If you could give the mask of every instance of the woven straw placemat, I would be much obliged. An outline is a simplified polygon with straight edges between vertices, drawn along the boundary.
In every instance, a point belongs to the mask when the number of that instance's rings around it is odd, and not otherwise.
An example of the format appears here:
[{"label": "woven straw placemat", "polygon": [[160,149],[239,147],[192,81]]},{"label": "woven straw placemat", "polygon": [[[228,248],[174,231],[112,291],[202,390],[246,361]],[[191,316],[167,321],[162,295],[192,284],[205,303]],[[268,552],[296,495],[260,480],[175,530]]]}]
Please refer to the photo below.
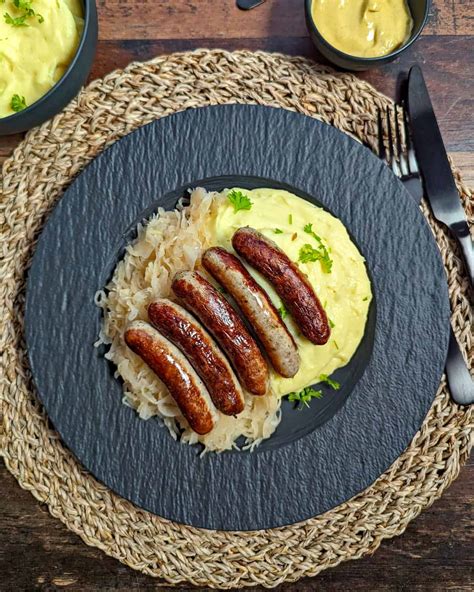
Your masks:
[{"label": "woven straw placemat", "polygon": [[[89,85],[67,109],[46,124],[31,131],[3,166],[1,211],[2,244],[0,312],[1,330],[0,404],[3,418],[2,453],[8,468],[21,485],[49,507],[51,513],[87,542],[131,567],[175,584],[182,582],[221,588],[262,584],[270,587],[317,573],[344,560],[354,559],[376,550],[382,539],[402,533],[412,519],[439,497],[456,476],[469,454],[473,412],[451,403],[444,376],[433,405],[423,425],[409,447],[373,485],[352,500],[316,518],[295,525],[266,531],[244,532],[206,531],[173,523],[139,509],[116,495],[86,472],[64,446],[50,424],[36,396],[27,363],[22,330],[25,277],[34,246],[48,213],[76,174],[105,147],[141,125],[183,109],[231,102],[264,104],[293,110],[321,119],[369,143],[375,144],[377,107],[390,106],[390,101],[364,82],[349,74],[338,74],[302,58],[292,58],[278,54],[200,50],[157,58],[147,63],[135,63]],[[423,211],[429,221],[441,251],[448,278],[454,329],[466,356],[472,357],[472,317],[468,297],[468,286],[456,244],[433,219],[424,204]],[[455,170],[456,183],[472,221],[474,205],[472,195]]]}]

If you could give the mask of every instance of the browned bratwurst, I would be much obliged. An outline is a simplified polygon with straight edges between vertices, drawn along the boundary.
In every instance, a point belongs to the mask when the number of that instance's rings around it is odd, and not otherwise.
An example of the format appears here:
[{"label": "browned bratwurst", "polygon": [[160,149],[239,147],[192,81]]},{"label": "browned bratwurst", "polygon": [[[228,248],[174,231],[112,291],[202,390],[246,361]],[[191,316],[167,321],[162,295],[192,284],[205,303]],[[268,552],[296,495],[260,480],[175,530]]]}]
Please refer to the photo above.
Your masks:
[{"label": "browned bratwurst", "polygon": [[327,316],[318,298],[309,282],[299,269],[275,243],[251,227],[245,227],[237,230],[233,236],[232,243],[236,252],[270,281],[292,315],[304,336],[317,345],[323,345],[328,341],[330,334],[330,329]]},{"label": "browned bratwurst", "polygon": [[203,435],[209,433],[214,426],[215,412],[209,393],[199,377],[183,354],[169,341],[150,325],[142,321],[134,321],[125,332],[125,341],[130,349],[139,356],[153,370],[166,386],[192,429],[197,433]]},{"label": "browned bratwurst", "polygon": [[232,296],[255,331],[269,357],[276,372],[285,377],[293,377],[299,369],[299,356],[295,342],[270,299],[268,295],[257,283],[237,257],[220,247],[212,247],[205,252],[202,258],[202,262],[205,268]]},{"label": "browned bratwurst", "polygon": [[167,299],[160,299],[151,303],[148,308],[149,321],[167,338],[172,342],[183,352],[205,384],[215,406],[223,413],[227,415],[237,415],[243,411],[245,402],[241,387],[235,375],[226,358],[210,335],[195,318],[182,307]]},{"label": "browned bratwurst", "polygon": [[182,301],[185,307],[198,317],[206,328],[211,332],[228,356],[236,371],[243,386],[251,393],[255,395],[264,395],[267,389],[269,374],[267,365],[255,341],[248,332],[239,316],[227,301],[203,276],[196,272],[183,272],[178,274],[173,281],[172,287],[174,292]]}]

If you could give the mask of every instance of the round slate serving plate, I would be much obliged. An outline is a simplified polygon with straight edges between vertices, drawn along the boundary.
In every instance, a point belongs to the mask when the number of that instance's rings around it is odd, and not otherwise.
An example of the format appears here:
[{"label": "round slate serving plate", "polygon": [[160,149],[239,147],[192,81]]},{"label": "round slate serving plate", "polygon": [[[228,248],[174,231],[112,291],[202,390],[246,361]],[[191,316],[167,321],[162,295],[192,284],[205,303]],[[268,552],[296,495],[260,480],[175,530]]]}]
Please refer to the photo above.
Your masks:
[{"label": "round slate serving plate", "polygon": [[[120,495],[165,518],[199,527],[229,530],[266,529],[305,520],[346,501],[372,483],[400,455],[422,423],[437,390],[446,355],[449,331],[449,307],[447,286],[437,246],[419,210],[397,179],[370,151],[332,127],[293,112],[257,106],[229,105],[191,110],[158,120],[122,139],[93,161],[70,186],[51,216],[39,240],[28,279],[26,313],[26,337],[31,366],[38,392],[52,421],[68,447],[91,473]],[[137,224],[160,206],[171,209],[185,189],[198,184],[217,189],[232,185],[284,187],[329,210],[343,221],[367,261],[374,294],[365,336],[351,363],[334,375],[344,386],[299,413],[286,403],[278,431],[255,452],[232,452],[198,457],[198,450],[173,440],[157,419],[141,421],[133,411],[122,404],[122,388],[100,350],[94,349],[102,317],[93,301],[94,293],[107,283],[126,244],[133,238]]]}]

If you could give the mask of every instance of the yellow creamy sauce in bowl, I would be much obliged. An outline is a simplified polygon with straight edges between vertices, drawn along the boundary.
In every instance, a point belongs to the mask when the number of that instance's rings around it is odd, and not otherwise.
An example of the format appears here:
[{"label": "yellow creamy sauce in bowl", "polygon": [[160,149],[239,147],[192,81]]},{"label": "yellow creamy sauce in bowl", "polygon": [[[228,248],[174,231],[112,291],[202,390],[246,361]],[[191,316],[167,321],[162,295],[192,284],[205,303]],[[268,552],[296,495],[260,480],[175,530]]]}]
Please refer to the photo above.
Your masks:
[{"label": "yellow creamy sauce in bowl", "polygon": [[[313,344],[303,336],[289,314],[284,319],[297,344],[301,362],[300,369],[293,379],[286,379],[272,372],[271,384],[277,395],[284,395],[318,382],[321,375],[330,375],[337,369],[346,365],[354,354],[364,334],[368,311],[372,296],[371,287],[364,259],[350,238],[342,222],[326,211],[286,191],[273,189],[261,188],[252,190],[239,190],[251,199],[251,209],[235,211],[228,199],[220,201],[212,217],[211,228],[214,243],[232,251],[231,238],[235,231],[242,226],[253,227],[275,242],[300,269],[308,278],[326,311],[332,325],[330,338],[327,344],[319,346]],[[312,229],[327,248],[332,262],[330,273],[325,272],[320,261],[298,262],[301,249],[308,244],[315,248],[319,247],[317,241],[303,229],[308,223],[312,223]],[[250,272],[267,292],[277,309],[282,306],[282,302],[270,284],[255,269],[249,268]]]},{"label": "yellow creamy sauce in bowl", "polygon": [[81,0],[8,0],[0,4],[1,15],[0,24],[0,117],[6,117],[31,105],[43,96],[60,80],[75,55],[83,29],[83,9]]},{"label": "yellow creamy sauce in bowl", "polygon": [[379,57],[389,54],[401,46],[409,37],[413,27],[413,23],[410,11],[405,0],[313,0],[311,13],[316,27],[327,42],[340,51],[349,55],[360,57]]}]

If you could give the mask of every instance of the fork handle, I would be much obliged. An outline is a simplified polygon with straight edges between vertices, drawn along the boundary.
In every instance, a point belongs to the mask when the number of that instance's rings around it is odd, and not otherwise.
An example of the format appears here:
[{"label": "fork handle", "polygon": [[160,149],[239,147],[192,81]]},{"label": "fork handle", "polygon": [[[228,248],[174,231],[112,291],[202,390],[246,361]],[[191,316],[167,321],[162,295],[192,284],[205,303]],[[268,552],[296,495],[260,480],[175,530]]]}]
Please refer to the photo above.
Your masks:
[{"label": "fork handle", "polygon": [[465,220],[454,223],[450,226],[451,230],[457,239],[463,253],[465,264],[467,269],[471,287],[474,287],[474,249],[473,242],[470,235],[469,228],[466,221]]}]

